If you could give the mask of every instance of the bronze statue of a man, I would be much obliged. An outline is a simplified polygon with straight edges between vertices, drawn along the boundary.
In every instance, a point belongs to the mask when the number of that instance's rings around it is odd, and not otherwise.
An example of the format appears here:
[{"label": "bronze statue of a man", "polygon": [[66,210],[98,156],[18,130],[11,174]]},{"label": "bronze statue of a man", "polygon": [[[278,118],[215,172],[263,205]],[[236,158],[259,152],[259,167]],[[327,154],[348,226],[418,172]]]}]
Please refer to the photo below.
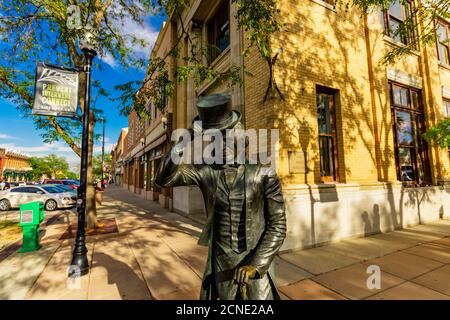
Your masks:
[{"label": "bronze statue of a man", "polygon": [[[209,251],[206,269],[204,274],[200,299],[221,300],[233,300],[238,299],[263,300],[280,299],[273,278],[273,261],[286,236],[286,221],[284,203],[279,179],[271,168],[260,164],[238,163],[228,160],[224,165],[190,164],[175,164],[172,160],[172,153],[182,156],[183,150],[178,141],[163,159],[156,178],[156,183],[162,187],[198,185],[203,194],[207,216],[207,220],[199,240],[199,244],[209,246]],[[217,94],[200,98],[197,106],[199,115],[194,121],[202,120],[202,130],[213,129],[223,131],[241,125],[239,112],[231,110],[228,95]]]}]

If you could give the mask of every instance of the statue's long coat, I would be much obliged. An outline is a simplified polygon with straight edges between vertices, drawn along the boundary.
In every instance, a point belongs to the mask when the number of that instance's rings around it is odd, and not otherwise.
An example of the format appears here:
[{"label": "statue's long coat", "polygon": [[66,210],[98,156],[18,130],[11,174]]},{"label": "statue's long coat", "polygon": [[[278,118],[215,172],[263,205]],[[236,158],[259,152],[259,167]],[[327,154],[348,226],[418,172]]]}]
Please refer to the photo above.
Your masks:
[{"label": "statue's long coat", "polygon": [[[268,276],[271,285],[267,290],[271,290],[275,299],[280,298],[273,282],[273,261],[286,236],[286,221],[284,203],[279,180],[274,171],[270,167],[259,165],[245,164],[245,210],[246,247],[250,253],[244,264],[257,267],[259,277]],[[206,268],[203,279],[200,299],[215,300],[219,296],[215,285],[212,261],[212,253],[215,195],[220,171],[209,165],[175,165],[171,160],[169,152],[163,159],[156,178],[156,183],[162,187],[198,185],[203,194],[207,216],[207,221],[204,227],[199,240],[200,245],[209,246],[209,250]],[[221,293],[222,298],[226,295],[228,299],[235,299],[235,297],[227,296],[227,293]],[[267,293],[261,292],[259,296],[267,296]]]}]

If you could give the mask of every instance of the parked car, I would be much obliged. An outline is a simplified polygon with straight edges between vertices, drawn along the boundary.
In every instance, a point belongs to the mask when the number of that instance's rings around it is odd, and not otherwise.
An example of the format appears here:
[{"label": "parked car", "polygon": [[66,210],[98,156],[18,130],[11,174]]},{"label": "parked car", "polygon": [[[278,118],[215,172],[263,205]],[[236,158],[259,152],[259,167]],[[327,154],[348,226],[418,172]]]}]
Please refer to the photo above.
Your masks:
[{"label": "parked car", "polygon": [[0,210],[5,211],[11,208],[17,208],[21,205],[29,202],[38,201],[42,201],[44,204],[44,209],[48,211],[53,211],[59,208],[67,208],[75,205],[77,196],[70,192],[63,192],[63,190],[50,185],[43,185],[41,186],[34,186],[16,187],[8,190],[0,192]]},{"label": "parked car", "polygon": [[44,179],[44,184],[54,184],[65,185],[71,188],[72,189],[78,189],[79,185],[79,183],[73,180],[59,179],[61,180],[50,179],[46,179],[45,181]]},{"label": "parked car", "polygon": [[66,185],[62,184],[53,184],[55,185],[50,185],[55,187],[59,189],[60,189],[64,192],[69,192],[74,194],[77,195],[77,190],[75,189],[73,189]]}]

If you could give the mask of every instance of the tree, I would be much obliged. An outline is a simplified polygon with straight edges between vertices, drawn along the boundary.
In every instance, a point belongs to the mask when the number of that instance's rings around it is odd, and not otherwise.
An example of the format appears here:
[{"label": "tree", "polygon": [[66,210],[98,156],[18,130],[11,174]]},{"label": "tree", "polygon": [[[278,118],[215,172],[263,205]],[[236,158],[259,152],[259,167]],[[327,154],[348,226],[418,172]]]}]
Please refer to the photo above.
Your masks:
[{"label": "tree", "polygon": [[[100,153],[99,155],[95,155],[93,158],[93,174],[96,179],[101,179],[102,175],[102,156]],[[107,178],[108,174],[107,167],[108,169],[111,163],[111,155],[109,154],[105,154],[104,157],[104,163],[105,169],[103,173]]]},{"label": "tree", "polygon": [[72,171],[68,171],[66,177],[67,179],[78,180],[79,178],[79,174],[76,173]]},{"label": "tree", "polygon": [[[141,23],[147,14],[161,7],[161,1],[145,0],[104,1],[100,0],[87,1],[69,0],[50,1],[40,0],[5,0],[0,3],[0,37],[1,41],[0,64],[0,96],[12,102],[26,115],[30,113],[33,100],[33,85],[35,65],[39,59],[56,64],[81,68],[83,64],[83,54],[78,48],[77,43],[84,30],[78,26],[75,18],[75,25],[68,20],[73,16],[69,13],[80,14],[80,20],[84,26],[89,23],[92,29],[98,34],[99,46],[98,50],[101,55],[110,55],[123,67],[133,66],[138,67],[143,66],[145,59],[137,57],[131,49],[131,44],[139,44],[143,47],[149,45],[134,35],[125,33],[121,26],[130,22]],[[35,116],[33,119],[37,128],[41,131],[44,142],[63,141],[80,157],[81,122],[77,119],[57,118],[49,116]],[[88,226],[95,226],[95,192],[92,186],[88,188]],[[99,83],[94,81],[93,86],[97,95],[107,96],[108,92]],[[84,73],[80,73],[80,98],[84,96]],[[95,110],[90,115],[91,133],[95,124]],[[84,100],[80,99],[80,108],[84,110]],[[93,150],[93,139],[90,140],[90,150]],[[101,70],[101,65],[97,63],[95,67]],[[93,160],[91,151],[89,160]],[[93,172],[91,166],[88,171]]]},{"label": "tree", "polygon": [[67,178],[69,173],[69,165],[65,158],[52,154],[45,157],[33,157],[29,159],[30,165],[33,169],[31,173],[34,179],[38,180],[44,176],[48,178],[52,178],[56,179]]},{"label": "tree", "polygon": [[439,147],[444,148],[450,148],[450,117],[447,117],[439,122],[435,127],[428,129],[424,136],[426,140],[435,142]]}]

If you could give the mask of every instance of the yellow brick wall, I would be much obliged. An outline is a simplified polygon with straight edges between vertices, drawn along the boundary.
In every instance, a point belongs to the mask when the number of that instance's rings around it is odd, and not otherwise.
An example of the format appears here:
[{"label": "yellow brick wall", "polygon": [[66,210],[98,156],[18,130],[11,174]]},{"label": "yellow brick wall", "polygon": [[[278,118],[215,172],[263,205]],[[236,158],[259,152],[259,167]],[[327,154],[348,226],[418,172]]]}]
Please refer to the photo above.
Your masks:
[{"label": "yellow brick wall", "polygon": [[[279,19],[286,24],[284,30],[272,38],[272,50],[284,49],[274,68],[276,82],[287,99],[272,99],[263,105],[262,101],[269,77],[267,65],[254,50],[245,60],[246,66],[253,76],[245,78],[245,123],[248,128],[280,128],[280,157],[278,172],[286,184],[315,183],[320,182],[316,96],[316,84],[339,90],[339,106],[336,111],[339,164],[339,182],[355,182],[396,181],[394,137],[387,72],[388,68],[399,70],[411,75],[424,78],[422,92],[428,128],[435,123],[442,108],[441,85],[449,86],[450,69],[438,68],[436,50],[433,46],[416,54],[406,56],[389,65],[383,65],[380,61],[394,46],[383,35],[381,15],[375,12],[366,17],[355,9],[346,11],[339,8],[332,10],[313,1],[280,0],[280,10]],[[430,159],[434,180],[449,178],[449,161],[447,151],[430,147]],[[308,150],[308,166],[311,171],[307,174],[289,174],[287,156],[289,150]]]},{"label": "yellow brick wall", "polygon": [[[339,183],[370,183],[378,181],[393,182],[397,180],[395,157],[394,137],[387,69],[395,69],[423,79],[422,92],[428,128],[442,118],[442,86],[450,87],[450,68],[439,67],[435,46],[420,50],[415,54],[404,57],[389,65],[383,65],[379,62],[395,45],[383,35],[382,16],[376,12],[366,16],[355,9],[345,10],[339,7],[335,10],[320,4],[320,0],[279,0],[279,20],[285,24],[284,30],[272,38],[272,52],[283,49],[274,68],[275,78],[286,99],[282,102],[273,91],[268,101],[262,103],[269,79],[269,67],[254,48],[244,59],[246,68],[253,76],[245,76],[243,88],[245,106],[243,116],[246,128],[263,129],[280,128],[280,143],[278,173],[286,184],[320,183],[316,89],[318,85],[338,90],[338,106],[336,110],[338,151]],[[177,84],[176,96],[173,100],[176,128],[189,126],[192,119],[188,119],[188,87],[186,82]],[[450,165],[447,151],[436,148],[429,148],[433,179],[449,179]],[[307,151],[309,174],[289,174],[288,151]],[[222,92],[229,90],[222,84],[214,84],[202,93]],[[187,55],[187,46],[181,51]],[[163,52],[163,44],[158,51]],[[180,58],[177,63],[184,63]]]},{"label": "yellow brick wall", "polygon": [[[334,11],[311,1],[280,1],[280,18],[286,25],[284,30],[273,39],[273,50],[282,47],[283,51],[275,67],[275,74],[281,90],[286,95],[286,102],[276,100],[274,108],[280,123],[281,149],[280,174],[290,183],[311,183],[320,182],[317,115],[316,106],[316,84],[339,90],[339,106],[336,110],[337,134],[340,182],[365,181],[376,181],[377,177],[372,122],[371,104],[363,23],[361,15],[353,12]],[[308,167],[312,170],[306,177],[302,174],[289,175],[286,156],[288,150],[303,150],[308,152]]]}]

